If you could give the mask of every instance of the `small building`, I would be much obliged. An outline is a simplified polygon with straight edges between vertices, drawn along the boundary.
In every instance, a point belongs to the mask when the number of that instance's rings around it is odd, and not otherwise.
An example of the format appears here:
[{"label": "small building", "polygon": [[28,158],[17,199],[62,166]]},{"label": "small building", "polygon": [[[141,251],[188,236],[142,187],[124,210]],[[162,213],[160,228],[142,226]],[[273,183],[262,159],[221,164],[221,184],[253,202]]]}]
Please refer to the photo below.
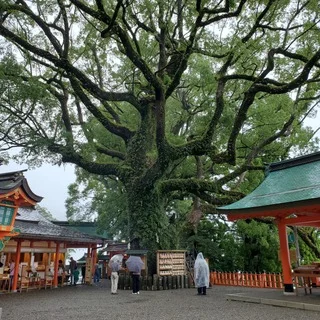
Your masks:
[{"label": "small building", "polygon": [[43,198],[37,195],[32,192],[23,173],[26,169],[21,171],[18,171],[3,173],[0,174],[0,253],[3,248],[8,240],[19,233],[19,230],[15,229],[14,224],[15,219],[17,214],[18,208],[23,207],[33,207],[43,199]]},{"label": "small building", "polygon": [[279,162],[271,163],[267,168],[265,174],[265,178],[259,186],[244,198],[234,203],[218,208],[219,214],[226,214],[230,221],[241,219],[259,218],[272,217],[278,229],[280,244],[280,255],[283,273],[284,293],[289,294],[294,291],[293,276],[291,268],[290,253],[288,245],[287,226],[291,226],[320,227],[320,151],[312,154],[299,157]]},{"label": "small building", "polygon": [[[46,278],[49,272],[54,273],[53,284],[56,287],[58,283],[58,260],[65,261],[65,254],[68,248],[87,248],[87,269],[89,274],[93,266],[97,259],[97,250],[104,247],[106,243],[106,239],[96,236],[87,234],[73,230],[67,227],[56,225],[44,217],[36,210],[19,208],[15,223],[15,227],[19,229],[20,233],[8,241],[4,249],[2,250],[1,255],[5,257],[4,261],[9,261],[14,260],[17,266],[15,274],[16,282],[13,283],[12,290],[16,291],[19,283],[18,274],[25,276],[32,271],[37,273],[41,278]],[[91,274],[88,278],[91,282]]]}]

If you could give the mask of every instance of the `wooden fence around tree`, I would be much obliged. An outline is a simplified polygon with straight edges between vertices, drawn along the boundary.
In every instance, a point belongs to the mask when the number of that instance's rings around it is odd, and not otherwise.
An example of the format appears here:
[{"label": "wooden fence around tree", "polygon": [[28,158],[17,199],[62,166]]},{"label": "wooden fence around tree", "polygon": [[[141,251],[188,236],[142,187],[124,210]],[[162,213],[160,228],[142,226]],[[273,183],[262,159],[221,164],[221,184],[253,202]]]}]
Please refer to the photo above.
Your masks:
[{"label": "wooden fence around tree", "polygon": [[[249,287],[278,289],[282,289],[283,287],[282,275],[277,273],[262,273],[260,274],[256,273],[238,272],[222,272],[212,271],[210,274],[210,285],[213,286],[217,285]],[[194,283],[192,278],[190,275],[164,276],[152,275],[154,276],[147,276],[141,277],[141,290],[164,290],[188,288],[194,288]],[[130,274],[120,274],[118,288],[124,290],[130,290],[132,287],[132,280]]]},{"label": "wooden fence around tree", "polygon": [[276,288],[280,289],[283,288],[283,284],[282,275],[278,273],[258,273],[236,272],[220,272],[214,271],[210,273],[210,285],[217,285],[240,286],[247,287],[268,288],[272,288],[272,289]]}]

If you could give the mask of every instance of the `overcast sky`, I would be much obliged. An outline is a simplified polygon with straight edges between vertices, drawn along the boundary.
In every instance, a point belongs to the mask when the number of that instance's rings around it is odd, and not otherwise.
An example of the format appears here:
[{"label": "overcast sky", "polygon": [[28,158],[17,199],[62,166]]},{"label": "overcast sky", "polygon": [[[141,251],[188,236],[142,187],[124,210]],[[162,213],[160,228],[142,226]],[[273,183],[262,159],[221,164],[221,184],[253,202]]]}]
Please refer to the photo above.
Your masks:
[{"label": "overcast sky", "polygon": [[[24,174],[32,191],[37,195],[45,198],[39,203],[42,207],[46,207],[57,220],[67,220],[65,206],[65,201],[68,195],[68,185],[75,181],[74,168],[72,165],[53,166],[48,164],[46,164],[41,167],[33,170],[27,170]],[[27,165],[18,165],[13,162],[8,165],[0,165],[0,173],[29,169]]]}]

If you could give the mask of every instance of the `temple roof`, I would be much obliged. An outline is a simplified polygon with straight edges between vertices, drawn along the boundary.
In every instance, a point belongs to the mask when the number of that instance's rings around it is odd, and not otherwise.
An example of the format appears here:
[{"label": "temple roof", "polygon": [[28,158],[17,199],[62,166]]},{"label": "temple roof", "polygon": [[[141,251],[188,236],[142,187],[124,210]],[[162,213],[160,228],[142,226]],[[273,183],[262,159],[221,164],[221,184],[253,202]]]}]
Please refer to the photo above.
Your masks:
[{"label": "temple roof", "polygon": [[97,236],[101,238],[107,239],[111,239],[110,238],[105,230],[101,233],[98,232],[97,222],[86,222],[76,221],[72,222],[66,221],[50,221],[56,225],[63,226],[71,229],[72,230],[81,232],[90,235]]},{"label": "temple roof", "polygon": [[4,173],[0,173],[0,197],[9,193],[19,188],[21,188],[24,193],[32,200],[35,202],[39,202],[44,198],[37,195],[32,192],[29,186],[26,178],[24,177],[23,172],[27,170],[20,170],[22,171],[17,171]]},{"label": "temple roof", "polygon": [[56,225],[41,215],[37,210],[33,210],[24,208],[19,208],[14,227],[20,229],[20,234],[14,238],[32,239],[45,240],[62,241],[67,242],[71,244],[87,244],[89,243],[104,244],[104,239],[101,237],[95,236],[72,230],[70,228]]},{"label": "temple roof", "polygon": [[228,214],[228,218],[232,220],[235,219],[256,216],[276,216],[280,215],[285,216],[293,213],[307,215],[311,213],[316,213],[320,214],[320,152],[308,155],[270,164],[266,169],[264,181],[252,192],[242,199],[229,205],[217,208],[219,213]]},{"label": "temple roof", "polygon": [[117,243],[110,243],[106,248],[102,250],[102,252],[106,251],[107,252],[119,252],[124,253],[127,249],[128,251],[128,244],[127,242],[123,242],[119,243],[119,242]]}]

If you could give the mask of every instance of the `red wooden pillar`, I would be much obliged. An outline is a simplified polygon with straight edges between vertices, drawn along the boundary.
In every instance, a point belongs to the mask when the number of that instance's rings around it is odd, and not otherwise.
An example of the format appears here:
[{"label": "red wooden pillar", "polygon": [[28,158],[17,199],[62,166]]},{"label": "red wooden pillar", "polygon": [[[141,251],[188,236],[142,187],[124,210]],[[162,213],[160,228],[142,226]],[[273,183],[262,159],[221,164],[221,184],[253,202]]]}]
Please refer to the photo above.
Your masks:
[{"label": "red wooden pillar", "polygon": [[217,273],[216,271],[212,271],[211,273],[210,271],[210,284],[212,287],[215,283],[216,284]]},{"label": "red wooden pillar", "polygon": [[242,286],[244,285],[244,276],[243,272],[240,272],[239,274],[240,280],[239,285]]},{"label": "red wooden pillar", "polygon": [[262,282],[260,283],[260,287],[264,288],[267,287],[267,276],[265,272],[263,274],[262,272],[261,278]]},{"label": "red wooden pillar", "polygon": [[231,283],[231,273],[229,272],[227,272],[227,276],[226,281],[227,281],[227,285],[230,285]]},{"label": "red wooden pillar", "polygon": [[278,228],[280,244],[280,255],[282,267],[284,292],[285,294],[289,294],[294,292],[292,276],[289,251],[288,244],[287,234],[285,221],[281,220],[280,220],[278,224]]},{"label": "red wooden pillar", "polygon": [[280,274],[278,274],[278,288],[283,288],[283,286],[282,275]]},{"label": "red wooden pillar", "polygon": [[92,260],[92,264],[91,268],[92,272],[91,277],[92,279],[95,269],[95,265],[97,262],[97,249],[93,246],[95,245],[92,245],[91,254]]},{"label": "red wooden pillar", "polygon": [[249,281],[249,275],[246,271],[245,276],[245,286],[250,286]]},{"label": "red wooden pillar", "polygon": [[221,283],[222,285],[226,285],[227,284],[226,281],[226,272],[222,272],[221,275]]},{"label": "red wooden pillar", "polygon": [[230,272],[230,279],[231,277],[230,281],[230,285],[234,286],[235,285],[235,281],[234,272]]},{"label": "red wooden pillar", "polygon": [[249,276],[249,286],[252,287],[253,285],[253,275],[250,271]]},{"label": "red wooden pillar", "polygon": [[[21,249],[22,241],[18,239],[17,244],[15,260],[15,264],[14,275],[12,281],[12,283],[10,283],[11,287],[11,291],[13,292],[17,292],[17,288],[19,272],[19,265],[20,261]],[[10,280],[11,282],[11,279]]]},{"label": "red wooden pillar", "polygon": [[238,273],[237,272],[233,272],[234,278],[234,286],[238,286]]},{"label": "red wooden pillar", "polygon": [[255,278],[255,287],[259,287],[259,276],[256,272],[254,276]]},{"label": "red wooden pillar", "polygon": [[[58,242],[56,242],[56,248],[54,264],[54,275],[53,284],[54,288],[57,288],[58,286],[58,265],[59,255],[60,243]],[[62,278],[62,282],[61,285],[62,287],[63,283],[64,278]]]}]

